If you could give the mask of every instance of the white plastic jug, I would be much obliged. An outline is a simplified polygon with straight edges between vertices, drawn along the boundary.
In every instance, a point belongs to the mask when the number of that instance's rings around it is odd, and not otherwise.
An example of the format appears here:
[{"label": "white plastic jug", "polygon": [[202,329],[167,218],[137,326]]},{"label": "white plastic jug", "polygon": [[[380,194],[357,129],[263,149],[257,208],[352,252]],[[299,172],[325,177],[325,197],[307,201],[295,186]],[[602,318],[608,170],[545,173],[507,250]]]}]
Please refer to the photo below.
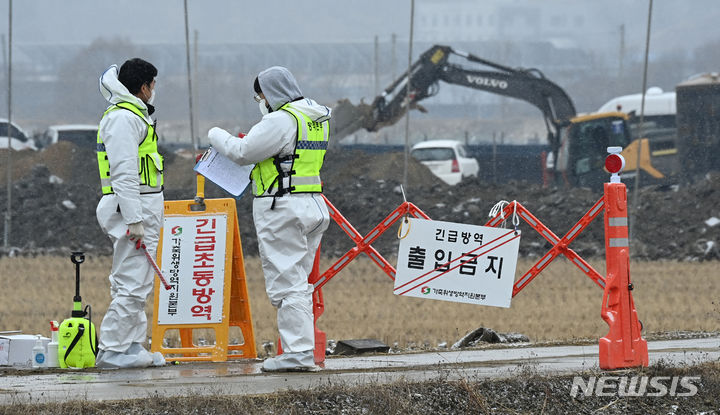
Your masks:
[{"label": "white plastic jug", "polygon": [[34,346],[32,350],[32,367],[36,368],[45,367],[46,365],[46,351],[40,335],[38,335]]}]

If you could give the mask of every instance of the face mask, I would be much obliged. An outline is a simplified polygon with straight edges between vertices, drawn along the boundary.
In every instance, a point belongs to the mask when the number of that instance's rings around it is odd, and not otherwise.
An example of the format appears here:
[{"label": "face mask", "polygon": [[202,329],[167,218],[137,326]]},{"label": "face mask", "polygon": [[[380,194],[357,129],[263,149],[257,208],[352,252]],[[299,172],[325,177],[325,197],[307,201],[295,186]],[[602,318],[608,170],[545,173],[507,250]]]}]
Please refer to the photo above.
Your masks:
[{"label": "face mask", "polygon": [[259,109],[261,113],[263,116],[268,114],[269,112],[269,111],[266,105],[266,101],[265,99],[261,99],[258,103]]},{"label": "face mask", "polygon": [[153,105],[154,104],[155,96],[156,96],[155,91],[156,90],[154,87],[153,90],[152,89],[151,94],[147,102],[147,104]]}]

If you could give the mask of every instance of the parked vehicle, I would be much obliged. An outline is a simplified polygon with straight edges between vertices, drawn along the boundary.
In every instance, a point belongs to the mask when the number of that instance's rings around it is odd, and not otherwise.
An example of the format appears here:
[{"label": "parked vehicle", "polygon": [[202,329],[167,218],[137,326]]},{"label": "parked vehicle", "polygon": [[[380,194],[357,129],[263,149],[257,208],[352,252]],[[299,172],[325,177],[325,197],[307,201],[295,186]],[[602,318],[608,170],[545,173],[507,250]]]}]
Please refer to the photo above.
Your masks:
[{"label": "parked vehicle", "polygon": [[470,177],[477,177],[479,170],[479,166],[477,160],[469,156],[466,148],[461,142],[452,140],[431,140],[418,143],[413,146],[411,150],[411,156],[419,161],[430,169],[432,173],[450,185],[455,185],[465,178]]},{"label": "parked vehicle", "polygon": [[43,147],[47,147],[60,141],[68,141],[74,144],[78,147],[83,148],[95,149],[97,140],[98,125],[86,124],[67,124],[65,125],[55,125],[48,127],[39,140]]},{"label": "parked vehicle", "polygon": [[[11,137],[10,144],[11,148],[18,151],[25,150],[37,150],[37,148],[34,140],[27,135],[18,125],[12,122],[9,127],[10,132],[9,136]],[[0,149],[8,149],[8,120],[6,119],[0,118]]]}]

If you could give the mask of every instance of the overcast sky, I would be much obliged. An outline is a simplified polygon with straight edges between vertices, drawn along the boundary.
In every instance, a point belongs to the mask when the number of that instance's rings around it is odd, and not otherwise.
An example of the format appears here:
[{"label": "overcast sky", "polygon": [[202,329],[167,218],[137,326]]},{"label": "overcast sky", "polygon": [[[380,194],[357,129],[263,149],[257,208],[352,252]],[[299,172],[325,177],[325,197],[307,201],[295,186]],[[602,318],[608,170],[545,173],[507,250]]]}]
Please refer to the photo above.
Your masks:
[{"label": "overcast sky", "polygon": [[[406,34],[409,30],[409,1],[375,0],[314,0],[306,2],[290,1],[188,0],[189,23],[191,30],[200,29],[200,42],[218,43],[300,41],[343,41],[372,40],[374,35],[387,36],[394,32]],[[13,36],[15,42],[40,43],[49,42],[88,43],[96,37],[124,37],[135,43],[181,43],[185,41],[184,20],[184,2],[180,0],[134,0],[112,1],[86,0],[13,0]],[[1,31],[7,33],[7,20],[8,0],[0,0]]]},{"label": "overcast sky", "polygon": [[[409,34],[410,0],[314,0],[303,2],[288,0],[256,1],[232,0],[188,0],[190,29],[198,31],[200,43],[317,42],[372,42],[374,35],[386,40],[395,32],[399,39],[407,41]],[[157,43],[184,43],[184,0],[131,0],[115,1],[89,0],[13,0],[13,39],[15,43],[71,43],[88,44],[99,37],[126,39],[136,44]],[[426,6],[440,3],[449,10],[458,5],[464,10],[476,10],[481,13],[491,5],[509,8],[529,5],[547,10],[574,8],[584,4],[597,11],[592,18],[607,22],[607,41],[617,42],[618,25],[625,24],[627,48],[637,48],[643,46],[647,20],[648,0],[416,0],[416,11]],[[720,37],[720,0],[655,0],[653,12],[653,36],[652,49],[657,52],[686,45],[690,48]],[[7,13],[9,0],[0,0],[0,34],[7,35],[8,25]]]}]

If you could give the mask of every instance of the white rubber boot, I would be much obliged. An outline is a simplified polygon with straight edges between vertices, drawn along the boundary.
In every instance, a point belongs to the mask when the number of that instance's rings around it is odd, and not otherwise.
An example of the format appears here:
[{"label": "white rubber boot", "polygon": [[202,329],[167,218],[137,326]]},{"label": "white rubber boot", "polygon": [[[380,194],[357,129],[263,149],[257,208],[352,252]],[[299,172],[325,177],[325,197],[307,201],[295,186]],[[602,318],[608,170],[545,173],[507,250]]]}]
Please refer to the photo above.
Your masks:
[{"label": "white rubber boot", "polygon": [[263,362],[262,371],[267,372],[307,371],[310,372],[316,372],[322,369],[314,364],[314,354],[312,349],[308,351],[293,353],[284,353],[267,359]]}]

